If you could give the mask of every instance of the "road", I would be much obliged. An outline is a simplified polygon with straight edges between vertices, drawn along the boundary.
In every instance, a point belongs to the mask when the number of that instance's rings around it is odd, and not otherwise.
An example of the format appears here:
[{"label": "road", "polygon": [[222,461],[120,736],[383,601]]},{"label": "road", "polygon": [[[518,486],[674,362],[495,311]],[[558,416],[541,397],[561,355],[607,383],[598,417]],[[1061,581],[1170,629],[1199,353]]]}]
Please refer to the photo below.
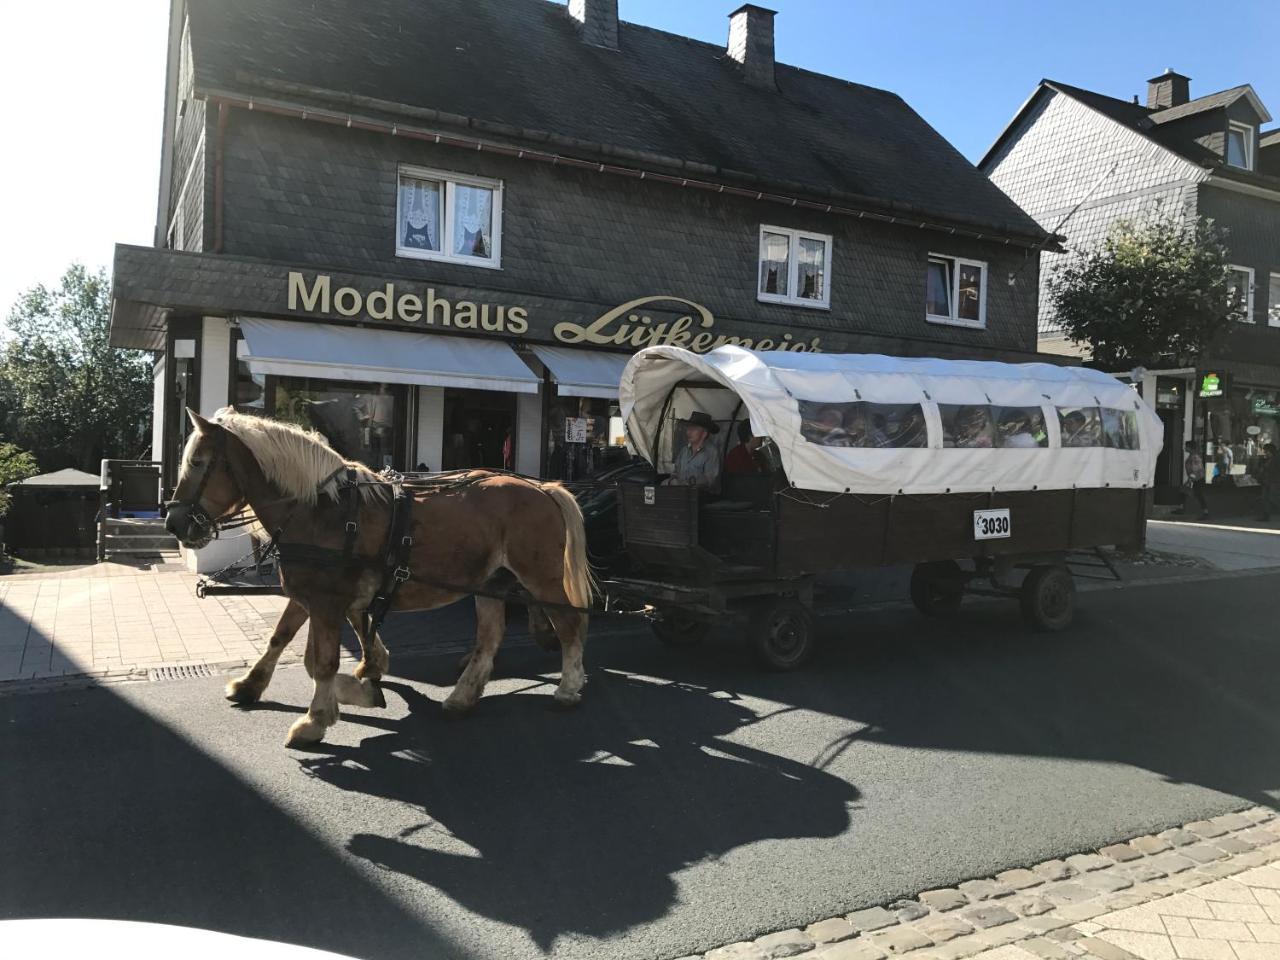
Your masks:
[{"label": "road", "polygon": [[1275,627],[1280,575],[1270,572],[1082,594],[1077,624],[1063,636],[1029,636],[1011,604],[975,604],[953,623],[926,622],[907,609],[880,609],[825,622],[822,649],[807,671],[785,676],[763,674],[729,636],[692,651],[670,651],[637,632],[597,635],[588,648],[590,679],[584,706],[567,714],[548,709],[555,660],[530,647],[503,652],[498,679],[471,718],[447,720],[440,711],[455,657],[394,658],[386,711],[348,710],[324,747],[308,754],[283,748],[284,733],[310,697],[304,672],[283,668],[263,705],[243,710],[221,700],[219,678],[0,697],[0,917],[91,916],[178,923],[321,947],[358,957],[669,958],[993,872],[1280,797],[1280,648]]}]

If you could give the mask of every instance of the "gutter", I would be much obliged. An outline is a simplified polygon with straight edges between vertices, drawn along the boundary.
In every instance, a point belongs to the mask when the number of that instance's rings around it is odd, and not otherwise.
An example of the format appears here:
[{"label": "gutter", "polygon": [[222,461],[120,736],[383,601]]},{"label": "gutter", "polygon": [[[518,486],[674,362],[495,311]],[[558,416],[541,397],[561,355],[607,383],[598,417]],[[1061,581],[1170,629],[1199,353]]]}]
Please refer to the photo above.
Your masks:
[{"label": "gutter", "polygon": [[987,231],[922,218],[909,213],[889,214],[851,204],[827,203],[695,177],[683,176],[642,168],[595,161],[429,129],[351,113],[343,113],[284,100],[266,99],[219,91],[205,91],[206,100],[218,104],[221,113],[225,106],[427,142],[447,146],[612,175],[780,204],[797,208],[938,232],[1038,251],[1061,238],[1050,235],[1045,237],[1011,236],[994,227]]}]

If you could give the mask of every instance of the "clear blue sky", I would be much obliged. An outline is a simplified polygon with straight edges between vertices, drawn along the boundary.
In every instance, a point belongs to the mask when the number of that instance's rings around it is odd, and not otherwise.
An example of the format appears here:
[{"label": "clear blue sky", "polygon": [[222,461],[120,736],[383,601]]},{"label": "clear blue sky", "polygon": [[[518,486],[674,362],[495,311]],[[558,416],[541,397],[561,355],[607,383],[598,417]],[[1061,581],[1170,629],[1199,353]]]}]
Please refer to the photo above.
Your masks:
[{"label": "clear blue sky", "polygon": [[[968,157],[976,161],[1043,76],[1125,98],[1145,94],[1145,79],[1171,67],[1191,77],[1193,97],[1249,81],[1280,119],[1280,0],[1242,0],[1135,2],[1000,0],[968,4],[931,0],[774,0],[779,60],[896,92]],[[113,242],[150,243],[155,212],[168,0],[60,0],[56,3],[10,4],[0,36],[0,110],[8,135],[0,167],[0,318],[20,291],[37,282],[52,282],[70,260],[109,266]],[[727,39],[727,16],[738,0],[619,0],[622,18],[721,44]],[[407,17],[425,0],[404,0]]]}]

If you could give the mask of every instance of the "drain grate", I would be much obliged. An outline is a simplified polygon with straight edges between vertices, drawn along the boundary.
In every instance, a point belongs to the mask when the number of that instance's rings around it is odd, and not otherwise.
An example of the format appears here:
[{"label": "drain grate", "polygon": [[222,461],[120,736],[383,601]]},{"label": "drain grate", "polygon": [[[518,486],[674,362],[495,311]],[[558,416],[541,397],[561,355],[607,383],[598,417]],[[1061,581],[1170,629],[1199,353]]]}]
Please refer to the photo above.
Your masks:
[{"label": "drain grate", "polygon": [[181,665],[152,668],[148,669],[148,681],[155,682],[210,677],[215,675],[213,668],[207,664],[194,664],[190,665]]}]

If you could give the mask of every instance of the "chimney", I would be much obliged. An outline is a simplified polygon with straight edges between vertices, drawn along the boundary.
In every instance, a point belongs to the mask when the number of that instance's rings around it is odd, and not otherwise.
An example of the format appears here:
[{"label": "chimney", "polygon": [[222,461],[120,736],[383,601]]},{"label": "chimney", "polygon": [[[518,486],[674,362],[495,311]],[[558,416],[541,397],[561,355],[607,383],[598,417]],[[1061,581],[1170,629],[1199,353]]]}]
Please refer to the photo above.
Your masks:
[{"label": "chimney", "polygon": [[618,50],[618,0],[569,0],[568,7],[569,14],[578,24],[583,41],[595,46],[614,50]]},{"label": "chimney", "polygon": [[1147,108],[1152,109],[1161,109],[1180,105],[1190,101],[1189,88],[1190,78],[1177,73],[1170,68],[1160,75],[1148,81],[1148,89]]},{"label": "chimney", "polygon": [[730,58],[740,65],[745,80],[751,85],[771,90],[775,89],[774,68],[774,20],[775,12],[752,4],[745,4],[730,15],[730,28],[727,52]]}]

